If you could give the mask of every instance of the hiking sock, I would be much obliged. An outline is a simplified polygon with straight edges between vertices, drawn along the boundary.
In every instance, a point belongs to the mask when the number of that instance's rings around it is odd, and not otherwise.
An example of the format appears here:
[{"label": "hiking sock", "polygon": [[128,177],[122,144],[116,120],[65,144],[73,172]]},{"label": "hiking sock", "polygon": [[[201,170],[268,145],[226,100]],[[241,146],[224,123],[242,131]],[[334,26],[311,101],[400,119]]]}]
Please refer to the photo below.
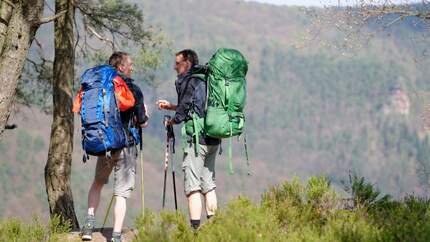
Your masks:
[{"label": "hiking sock", "polygon": [[208,220],[212,217],[214,216],[212,215],[207,215],[207,220]]},{"label": "hiking sock", "polygon": [[112,232],[112,239],[114,239],[114,241],[121,241],[121,232]]},{"label": "hiking sock", "polygon": [[199,228],[200,224],[200,220],[190,220],[191,224],[191,225],[193,228],[193,229],[197,230]]}]

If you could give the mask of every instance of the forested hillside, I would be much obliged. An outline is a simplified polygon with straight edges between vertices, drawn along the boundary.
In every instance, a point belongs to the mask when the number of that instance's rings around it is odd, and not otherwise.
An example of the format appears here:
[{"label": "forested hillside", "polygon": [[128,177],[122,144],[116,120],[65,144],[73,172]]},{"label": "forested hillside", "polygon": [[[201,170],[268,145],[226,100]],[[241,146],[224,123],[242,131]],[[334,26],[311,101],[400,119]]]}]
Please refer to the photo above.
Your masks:
[{"label": "forested hillside", "polygon": [[[250,151],[252,176],[247,177],[242,142],[234,142],[234,163],[236,174],[232,176],[227,175],[225,154],[218,158],[217,179],[219,192],[222,203],[239,194],[244,194],[258,200],[261,193],[271,184],[276,184],[295,175],[304,178],[317,174],[327,176],[335,187],[340,187],[350,172],[366,177],[372,183],[376,183],[381,190],[398,198],[412,193],[423,196],[428,196],[430,155],[429,142],[425,132],[422,117],[430,96],[426,93],[430,90],[428,60],[422,57],[424,40],[419,44],[414,44],[414,34],[425,30],[413,24],[404,24],[392,27],[392,31],[406,33],[402,35],[377,34],[360,48],[346,52],[340,48],[333,48],[322,43],[338,43],[345,36],[332,26],[324,26],[326,32],[309,41],[309,30],[313,28],[312,19],[303,9],[227,0],[212,1],[206,0],[148,0],[141,4],[148,19],[154,26],[161,28],[172,44],[165,66],[158,71],[155,77],[155,87],[143,85],[147,104],[151,110],[151,120],[145,136],[145,189],[149,208],[158,210],[161,206],[162,176],[162,165],[165,134],[161,124],[162,112],[155,109],[155,100],[159,98],[175,99],[173,61],[174,52],[184,48],[194,48],[200,55],[201,62],[205,63],[218,47],[238,48],[249,59],[247,118],[247,132]],[[43,181],[43,169],[47,154],[50,119],[34,107],[30,109],[19,107],[22,111],[14,114],[11,121],[18,123],[18,129],[5,132],[0,141],[0,160],[3,167],[0,171],[2,202],[0,206],[0,216],[17,216],[28,217],[33,213],[48,214]],[[94,159],[83,165],[80,141],[79,122],[76,117],[73,172],[72,177],[74,197],[78,215],[83,215],[86,201],[86,193],[93,175]],[[138,211],[138,196],[136,192],[131,212]],[[182,155],[178,153],[175,158],[178,172]],[[104,192],[104,199],[109,200],[110,192]],[[182,207],[184,198],[181,193],[179,201]],[[31,210],[27,210],[28,201],[32,201]],[[180,171],[177,180],[183,180]]]},{"label": "forested hillside", "polygon": [[[157,24],[174,40],[172,49],[193,48],[200,52],[202,62],[206,62],[217,48],[226,46],[240,49],[247,57],[250,64],[248,80],[249,90],[247,115],[249,140],[254,164],[263,162],[271,172],[267,174],[258,169],[256,176],[270,183],[295,174],[305,177],[311,174],[325,174],[338,184],[347,176],[349,171],[365,176],[385,191],[396,196],[403,196],[408,193],[426,195],[428,187],[428,141],[425,137],[423,117],[430,87],[427,79],[428,73],[425,43],[425,25],[412,19],[381,31],[383,24],[376,21],[369,26],[369,33],[377,33],[366,42],[354,43],[354,39],[344,40],[345,33],[336,30],[331,21],[320,24],[321,32],[317,37],[307,33],[315,31],[312,16],[302,8],[281,7],[236,1],[184,1],[176,4],[170,9],[171,1],[156,1],[147,1],[144,5],[150,20]],[[360,46],[353,49],[342,48],[341,43]],[[159,78],[172,72],[170,63]],[[396,17],[388,16],[386,22],[390,21]],[[401,110],[404,102],[406,110]]]}]

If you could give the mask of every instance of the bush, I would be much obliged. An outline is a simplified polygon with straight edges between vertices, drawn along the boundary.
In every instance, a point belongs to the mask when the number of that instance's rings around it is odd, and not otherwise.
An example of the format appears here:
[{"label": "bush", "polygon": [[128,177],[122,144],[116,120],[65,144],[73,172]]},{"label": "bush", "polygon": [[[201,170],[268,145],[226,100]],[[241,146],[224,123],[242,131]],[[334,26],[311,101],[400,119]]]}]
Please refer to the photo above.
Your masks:
[{"label": "bush", "polygon": [[280,225],[275,215],[270,213],[270,210],[253,205],[251,201],[248,198],[240,197],[228,204],[227,208],[218,211],[216,215],[200,229],[196,241],[279,241],[286,241],[286,231]]},{"label": "bush", "polygon": [[326,222],[327,218],[334,210],[336,206],[336,197],[334,191],[331,190],[329,181],[324,177],[311,177],[306,187],[300,184],[297,178],[294,179],[290,182],[286,182],[280,186],[276,187],[272,187],[269,191],[263,194],[262,202],[262,206],[269,209],[277,218],[282,225],[289,228],[291,230],[302,228],[304,224],[310,223],[316,226],[315,229],[320,229]]},{"label": "bush", "polygon": [[164,211],[161,212],[159,217],[147,209],[145,212],[145,217],[140,216],[136,218],[136,226],[139,232],[137,236],[136,241],[142,242],[147,241],[191,241],[194,237],[193,232],[192,232],[184,214],[180,212],[175,213]]},{"label": "bush", "polygon": [[139,217],[136,222],[139,233],[135,241],[203,241],[285,241],[285,235],[274,215],[270,214],[268,210],[257,207],[247,198],[240,197],[229,203],[225,209],[218,210],[216,215],[209,221],[206,221],[196,233],[191,228],[184,214],[180,212],[174,213],[163,211],[159,217],[147,210],[145,218]]},{"label": "bush", "polygon": [[15,218],[4,220],[0,222],[0,241],[28,242],[53,241],[61,241],[60,234],[65,233],[70,231],[70,222],[60,223],[61,219],[55,215],[49,222],[47,226],[42,224],[39,218],[35,217],[30,224],[26,224],[22,222]]},{"label": "bush", "polygon": [[[400,201],[394,201],[383,195],[372,185],[367,182],[362,178],[357,179],[352,184],[352,190],[359,205],[350,209],[340,209],[338,205],[339,200],[330,186],[330,182],[324,177],[311,177],[306,185],[302,185],[297,178],[278,186],[270,188],[268,192],[264,193],[259,207],[246,197],[239,197],[229,202],[226,207],[219,209],[213,218],[204,222],[197,232],[192,230],[187,217],[184,213],[163,211],[158,215],[148,210],[145,217],[137,217],[136,226],[139,232],[134,241],[193,241],[197,242],[216,241],[341,241],[349,242],[374,241],[430,241],[430,200],[410,196]],[[15,219],[11,219],[0,223],[0,241],[65,241],[61,234],[70,231],[70,223],[61,223],[61,218],[53,217],[47,226],[42,225],[36,217],[31,224],[26,225]]]}]

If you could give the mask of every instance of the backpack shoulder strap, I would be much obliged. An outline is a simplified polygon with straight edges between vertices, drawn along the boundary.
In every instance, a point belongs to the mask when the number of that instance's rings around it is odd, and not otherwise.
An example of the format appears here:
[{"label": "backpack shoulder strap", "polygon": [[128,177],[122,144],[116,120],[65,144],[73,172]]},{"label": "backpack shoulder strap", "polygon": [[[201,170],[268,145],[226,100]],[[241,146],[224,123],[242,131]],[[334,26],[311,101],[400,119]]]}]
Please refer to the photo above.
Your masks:
[{"label": "backpack shoulder strap", "polygon": [[202,81],[206,81],[205,78],[205,74],[197,73],[193,74],[190,76],[192,77]]}]

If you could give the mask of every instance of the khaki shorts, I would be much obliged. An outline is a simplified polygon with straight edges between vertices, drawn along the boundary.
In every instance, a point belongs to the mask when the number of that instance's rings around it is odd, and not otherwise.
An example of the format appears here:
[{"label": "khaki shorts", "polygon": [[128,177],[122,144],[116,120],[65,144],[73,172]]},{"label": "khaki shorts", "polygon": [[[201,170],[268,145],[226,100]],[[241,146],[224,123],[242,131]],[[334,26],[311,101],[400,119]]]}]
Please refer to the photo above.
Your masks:
[{"label": "khaki shorts", "polygon": [[219,145],[200,145],[200,150],[198,156],[195,155],[194,144],[190,145],[192,146],[187,146],[184,153],[184,157],[183,161],[182,168],[184,172],[184,186],[185,194],[188,195],[193,192],[198,191],[204,194],[216,188],[215,181],[215,160],[217,153]]},{"label": "khaki shorts", "polygon": [[97,162],[95,174],[95,180],[101,183],[106,184],[108,183],[110,174],[114,169],[114,195],[129,198],[132,190],[133,190],[135,185],[136,169],[137,148],[133,146],[121,150],[111,154],[111,159],[106,158],[106,156],[100,156],[97,158]]}]

